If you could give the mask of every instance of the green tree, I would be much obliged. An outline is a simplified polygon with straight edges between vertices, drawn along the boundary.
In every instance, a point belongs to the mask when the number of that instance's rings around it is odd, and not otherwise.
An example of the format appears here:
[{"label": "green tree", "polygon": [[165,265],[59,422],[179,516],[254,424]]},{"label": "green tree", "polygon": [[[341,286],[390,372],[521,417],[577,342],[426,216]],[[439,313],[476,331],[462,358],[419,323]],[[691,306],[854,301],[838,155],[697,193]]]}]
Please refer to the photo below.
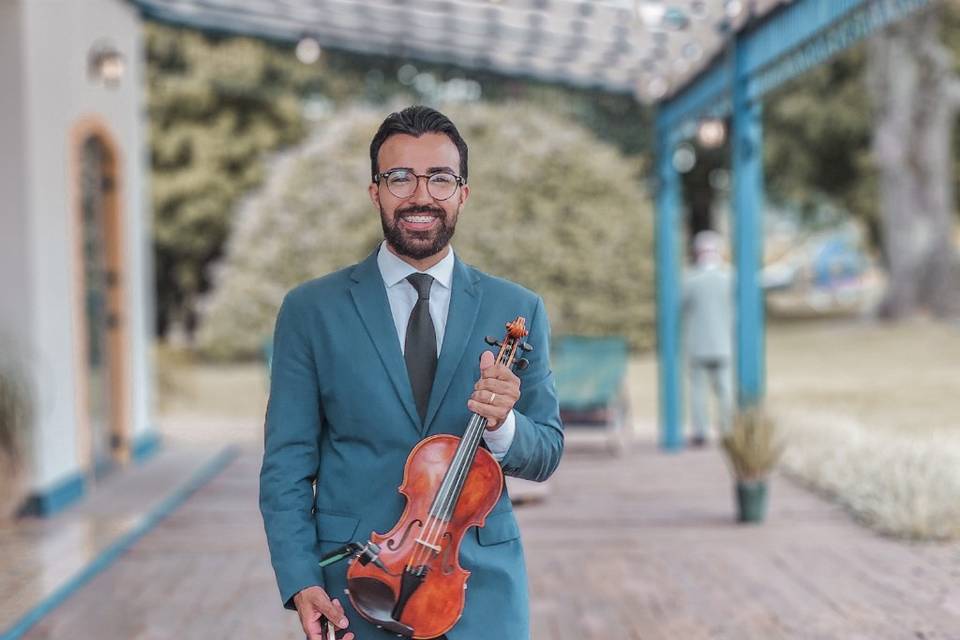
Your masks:
[{"label": "green tree", "polygon": [[255,40],[243,38],[217,39],[195,32],[147,23],[146,34],[148,105],[152,170],[151,183],[156,277],[158,294],[157,325],[162,335],[173,321],[192,328],[195,299],[210,286],[205,267],[221,254],[233,204],[245,193],[264,179],[263,153],[300,140],[306,130],[297,88],[308,82],[308,76],[288,54]]},{"label": "green tree", "polygon": [[876,173],[870,153],[871,128],[870,105],[864,84],[865,49],[861,46],[846,52],[828,64],[815,68],[777,91],[765,104],[765,183],[772,197],[794,203],[809,213],[817,210],[824,197],[832,200],[855,215],[862,217],[874,231],[874,242],[878,243]]},{"label": "green tree", "polygon": [[960,311],[960,267],[952,240],[960,204],[960,173],[955,162],[960,149],[960,134],[956,125],[960,104],[960,12],[956,3],[939,2],[875,35],[871,41],[844,53],[829,64],[817,67],[783,87],[767,100],[765,111],[767,185],[773,199],[787,200],[813,212],[826,197],[866,222],[874,246],[880,251],[891,282],[880,315],[899,318],[922,307],[944,317]]}]

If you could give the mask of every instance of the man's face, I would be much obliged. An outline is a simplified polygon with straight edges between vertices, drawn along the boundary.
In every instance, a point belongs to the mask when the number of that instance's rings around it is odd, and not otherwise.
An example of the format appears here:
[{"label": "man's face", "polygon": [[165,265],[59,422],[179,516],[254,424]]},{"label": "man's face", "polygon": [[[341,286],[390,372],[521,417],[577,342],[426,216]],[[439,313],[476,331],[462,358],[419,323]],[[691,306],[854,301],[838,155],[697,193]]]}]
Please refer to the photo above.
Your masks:
[{"label": "man's face", "polygon": [[[379,184],[371,183],[369,191],[373,203],[379,209],[385,238],[395,253],[418,261],[433,256],[444,250],[453,235],[459,213],[469,194],[469,188],[466,184],[458,188],[452,196],[444,200],[437,200],[428,193],[426,179],[419,179],[415,192],[407,198],[397,198],[388,188],[382,178]],[[392,135],[383,143],[378,154],[378,168],[381,173],[402,168],[421,175],[428,175],[443,171],[459,175],[460,157],[456,146],[445,134],[427,133],[419,137],[403,134]]]}]

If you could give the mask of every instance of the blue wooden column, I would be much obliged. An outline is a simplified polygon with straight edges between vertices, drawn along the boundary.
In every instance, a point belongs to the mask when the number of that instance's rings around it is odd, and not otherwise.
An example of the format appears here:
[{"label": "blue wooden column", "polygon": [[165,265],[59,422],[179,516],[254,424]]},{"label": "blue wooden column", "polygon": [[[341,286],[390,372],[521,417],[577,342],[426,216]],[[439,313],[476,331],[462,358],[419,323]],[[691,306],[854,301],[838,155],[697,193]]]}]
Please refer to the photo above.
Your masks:
[{"label": "blue wooden column", "polygon": [[682,427],[680,329],[681,284],[679,274],[679,237],[681,202],[680,176],[673,165],[673,131],[662,119],[662,113],[657,121],[657,164],[658,186],[655,221],[657,310],[657,344],[658,354],[660,445],[665,450],[679,450],[683,447]]},{"label": "blue wooden column", "polygon": [[732,97],[733,232],[736,272],[735,299],[736,318],[735,329],[737,400],[741,409],[761,402],[765,391],[765,327],[763,294],[760,284],[760,273],[763,251],[763,154],[762,109],[759,99],[749,99],[745,57],[742,47],[735,45],[733,60]]}]

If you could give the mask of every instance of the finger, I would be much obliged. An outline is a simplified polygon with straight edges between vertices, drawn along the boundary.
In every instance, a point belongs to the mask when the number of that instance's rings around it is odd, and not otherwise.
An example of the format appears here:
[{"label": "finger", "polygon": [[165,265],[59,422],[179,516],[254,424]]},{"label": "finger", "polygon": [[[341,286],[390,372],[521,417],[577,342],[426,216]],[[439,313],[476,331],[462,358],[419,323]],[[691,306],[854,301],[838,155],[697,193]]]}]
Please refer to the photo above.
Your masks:
[{"label": "finger", "polygon": [[488,407],[495,415],[507,411],[515,405],[517,398],[511,392],[503,393],[498,393],[484,389],[475,391],[468,399],[475,402],[481,406]]},{"label": "finger", "polygon": [[[489,379],[483,379],[475,383],[475,392],[483,392],[487,394],[494,393],[500,396],[508,396],[515,399],[519,397],[519,386],[510,382],[497,379],[487,378]],[[477,399],[483,400],[482,397]]]},{"label": "finger", "polygon": [[520,382],[520,380],[509,368],[504,365],[495,365],[481,371],[481,378],[486,379],[499,379],[499,380]]},{"label": "finger", "polygon": [[319,616],[313,619],[306,619],[301,616],[301,622],[304,632],[309,640],[326,640],[323,635]]},{"label": "finger", "polygon": [[328,598],[322,598],[318,597],[313,603],[316,608],[321,614],[325,616],[337,627],[342,629],[348,627],[348,621],[339,603],[335,603]]},{"label": "finger", "polygon": [[493,353],[489,351],[483,351],[480,358],[480,368],[481,372],[482,372],[494,365],[495,358]]},{"label": "finger", "polygon": [[487,419],[487,424],[488,428],[494,428],[499,425],[509,412],[509,408],[483,403],[470,399],[467,404],[469,410]]}]

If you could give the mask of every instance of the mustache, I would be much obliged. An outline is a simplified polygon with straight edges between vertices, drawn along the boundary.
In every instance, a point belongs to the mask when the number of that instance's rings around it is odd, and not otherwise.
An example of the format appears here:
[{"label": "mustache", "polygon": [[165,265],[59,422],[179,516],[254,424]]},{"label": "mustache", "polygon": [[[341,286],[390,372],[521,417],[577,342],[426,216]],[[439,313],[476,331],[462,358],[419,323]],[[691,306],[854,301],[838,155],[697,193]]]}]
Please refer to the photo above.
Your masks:
[{"label": "mustache", "polygon": [[445,218],[446,214],[444,210],[440,208],[427,205],[413,205],[397,211],[396,212],[396,217],[402,217],[408,215],[427,214],[431,214],[441,218]]}]

